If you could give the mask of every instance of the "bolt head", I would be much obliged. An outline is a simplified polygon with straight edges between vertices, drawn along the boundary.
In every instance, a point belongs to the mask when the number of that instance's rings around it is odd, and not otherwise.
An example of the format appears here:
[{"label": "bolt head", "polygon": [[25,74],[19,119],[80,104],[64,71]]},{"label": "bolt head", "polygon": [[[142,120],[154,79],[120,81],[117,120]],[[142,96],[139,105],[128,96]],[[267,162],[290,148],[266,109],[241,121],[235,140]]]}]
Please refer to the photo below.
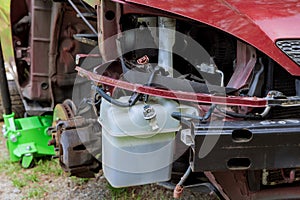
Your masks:
[{"label": "bolt head", "polygon": [[17,138],[16,135],[12,134],[10,137],[10,139],[13,143],[17,142]]}]

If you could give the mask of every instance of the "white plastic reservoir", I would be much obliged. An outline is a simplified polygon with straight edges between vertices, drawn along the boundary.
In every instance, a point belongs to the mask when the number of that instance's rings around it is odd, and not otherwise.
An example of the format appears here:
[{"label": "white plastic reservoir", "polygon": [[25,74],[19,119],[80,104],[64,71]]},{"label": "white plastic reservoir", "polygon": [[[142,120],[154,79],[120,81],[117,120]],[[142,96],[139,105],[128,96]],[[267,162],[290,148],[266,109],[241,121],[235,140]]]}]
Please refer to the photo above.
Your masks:
[{"label": "white plastic reservoir", "polygon": [[[137,102],[134,106],[127,108],[119,107],[111,104],[103,99],[101,106],[99,120],[102,126],[102,164],[105,177],[113,187],[124,187],[166,181],[170,179],[173,159],[175,132],[179,130],[180,126],[179,122],[171,117],[172,112],[178,112],[178,105],[175,101],[158,98],[150,98],[145,107],[145,103]],[[145,116],[145,109],[151,106],[153,116],[151,120]],[[129,97],[121,97],[118,101],[127,102]]]}]

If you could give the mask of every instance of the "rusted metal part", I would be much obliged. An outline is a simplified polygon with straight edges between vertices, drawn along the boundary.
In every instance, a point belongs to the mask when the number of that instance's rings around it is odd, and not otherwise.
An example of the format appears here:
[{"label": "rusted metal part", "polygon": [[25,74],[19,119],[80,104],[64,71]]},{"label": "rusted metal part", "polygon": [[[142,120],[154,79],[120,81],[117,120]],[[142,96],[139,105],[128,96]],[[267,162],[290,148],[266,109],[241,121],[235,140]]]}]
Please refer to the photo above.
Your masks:
[{"label": "rusted metal part", "polygon": [[[61,132],[61,136],[60,143],[63,153],[60,157],[60,163],[64,171],[68,172],[78,177],[94,177],[94,173],[99,169],[100,165],[99,161],[93,156],[89,149],[86,145],[84,141],[82,141],[82,137],[90,138],[90,134],[91,135],[95,134],[93,126],[97,126],[97,121],[96,124],[89,124],[85,126],[81,127],[66,129]],[[87,141],[90,143],[95,141]],[[100,144],[97,148],[101,148]],[[100,129],[97,130],[100,131]]]},{"label": "rusted metal part", "polygon": [[173,198],[178,199],[181,197],[183,190],[183,186],[179,185],[176,185],[176,186],[173,192]]},{"label": "rusted metal part", "polygon": [[101,167],[100,161],[93,156],[97,155],[101,150],[101,128],[99,124],[96,119],[86,119],[80,116],[75,116],[75,108],[71,108],[74,106],[71,101],[72,100],[68,100],[63,103],[56,106],[54,110],[54,121],[53,125],[49,130],[52,135],[52,140],[49,141],[49,145],[53,145],[59,150],[58,155],[60,162],[60,164],[64,171],[68,172],[72,175],[79,177],[94,177],[94,173]]},{"label": "rusted metal part", "polygon": [[236,68],[227,86],[230,87],[237,88],[241,88],[246,85],[253,70],[256,62],[256,52],[254,48],[246,44],[239,41],[237,43],[237,59]]},{"label": "rusted metal part", "polygon": [[[120,5],[110,1],[101,1],[100,6],[97,7],[98,27],[97,29],[99,38],[99,47],[102,58],[106,61],[114,59],[118,57],[117,47],[116,44],[115,40],[106,40],[109,38],[116,35],[120,31],[120,27],[119,20],[121,16],[121,10]],[[105,44],[104,46],[104,42],[105,40]]]},{"label": "rusted metal part", "polygon": [[59,157],[63,154],[62,147],[60,143],[62,132],[66,127],[64,125],[64,121],[70,120],[74,115],[71,108],[68,104],[57,104],[53,112],[53,122],[52,127],[51,127],[47,130],[50,131],[52,136],[52,140],[50,140],[48,144],[51,145],[55,145],[56,149],[57,147],[59,151]]},{"label": "rusted metal part", "polygon": [[[52,13],[51,32],[50,37],[51,35],[49,54],[49,74],[52,93],[54,98],[51,102],[61,102],[67,98],[71,98],[74,84],[77,74],[75,68],[76,58],[77,54],[87,54],[92,51],[93,47],[89,45],[84,44],[74,38],[74,36],[83,33],[88,34],[92,33],[86,25],[81,18],[76,17],[76,13],[68,3],[55,3],[52,7]],[[90,23],[96,28],[96,21],[90,19]],[[86,11],[83,7],[78,4],[79,11]]]},{"label": "rusted metal part", "polygon": [[230,96],[226,97],[222,96],[216,96],[209,94],[196,93],[177,91],[172,91],[164,90],[138,84],[131,83],[120,80],[113,79],[106,76],[95,74],[84,69],[76,66],[75,70],[76,69],[80,75],[89,79],[99,84],[103,84],[127,90],[133,91],[139,93],[150,95],[161,97],[169,99],[175,99],[185,101],[214,104],[230,105],[234,105],[254,107],[265,107],[267,103],[265,99],[253,97],[244,97]]},{"label": "rusted metal part", "polygon": [[273,189],[264,190],[251,194],[251,199],[256,200],[266,199],[270,200],[285,199],[299,199],[300,197],[300,187],[298,186],[299,187],[293,186],[295,187],[284,187]]},{"label": "rusted metal part", "polygon": [[272,169],[268,170],[266,169],[262,170],[261,177],[262,177],[262,181],[261,181],[263,185],[270,186],[283,184],[290,183],[298,182],[299,184],[300,178],[300,169],[298,168],[287,168],[283,169]]},{"label": "rusted metal part", "polygon": [[50,40],[51,15],[52,1],[48,0],[46,1],[32,1],[32,5],[30,9],[32,24],[30,32],[31,32],[30,43],[30,83],[26,85],[23,89],[23,96],[27,98],[32,100],[45,101],[51,101],[51,91],[49,87],[50,83],[49,74],[49,69],[48,65],[49,61],[49,56],[48,56]]},{"label": "rusted metal part", "polygon": [[295,170],[291,170],[289,174],[289,177],[286,177],[284,173],[284,171],[285,170],[281,169],[281,173],[284,180],[288,183],[293,183],[295,180]]},{"label": "rusted metal part", "polygon": [[245,200],[249,200],[251,199],[250,194],[250,192],[247,185],[246,171],[224,171],[220,172],[211,172],[211,175],[213,175],[214,179],[213,179],[217,184],[221,186],[224,193],[222,193],[227,195],[228,199],[234,200],[238,200],[242,199]]},{"label": "rusted metal part", "polygon": [[230,199],[224,192],[221,186],[216,180],[213,174],[211,173],[213,172],[207,171],[203,173],[205,174],[205,175],[208,179],[218,191],[222,197],[226,200],[230,200]]},{"label": "rusted metal part", "polygon": [[300,187],[291,185],[290,187],[286,186],[280,188],[278,187],[270,189],[263,189],[259,191],[253,192],[250,191],[248,186],[246,174],[247,174],[245,170],[241,171],[229,171],[217,172],[213,172],[216,182],[221,185],[225,193],[233,200],[241,200],[239,199],[247,200],[251,200],[266,199],[270,200],[281,199],[299,199],[300,195]]}]

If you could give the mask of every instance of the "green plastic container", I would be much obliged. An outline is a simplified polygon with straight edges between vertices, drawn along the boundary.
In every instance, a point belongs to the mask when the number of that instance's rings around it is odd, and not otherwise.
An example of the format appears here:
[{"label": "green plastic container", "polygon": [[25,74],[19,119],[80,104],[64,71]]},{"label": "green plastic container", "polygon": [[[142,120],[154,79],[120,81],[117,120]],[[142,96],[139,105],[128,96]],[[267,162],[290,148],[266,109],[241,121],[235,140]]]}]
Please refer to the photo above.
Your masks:
[{"label": "green plastic container", "polygon": [[4,121],[4,125],[2,131],[6,140],[7,147],[9,152],[10,159],[12,162],[21,161],[21,165],[25,168],[29,168],[33,161],[34,157],[50,156],[55,155],[54,146],[48,146],[48,141],[51,140],[51,135],[47,135],[47,130],[52,124],[52,116],[36,116],[24,118],[14,119],[14,113],[13,113],[9,115],[3,115]]}]

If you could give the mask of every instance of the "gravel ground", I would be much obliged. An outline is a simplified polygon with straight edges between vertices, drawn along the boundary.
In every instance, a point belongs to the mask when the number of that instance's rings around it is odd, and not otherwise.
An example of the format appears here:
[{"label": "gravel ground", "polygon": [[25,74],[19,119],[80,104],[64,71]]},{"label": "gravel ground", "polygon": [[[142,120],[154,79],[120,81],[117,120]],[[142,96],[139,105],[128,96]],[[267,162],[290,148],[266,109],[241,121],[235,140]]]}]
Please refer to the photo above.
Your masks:
[{"label": "gravel ground", "polygon": [[[37,163],[35,167],[30,169],[22,169],[18,163],[12,163],[9,161],[8,152],[5,145],[5,140],[1,133],[0,140],[0,177],[0,200],[25,199],[73,199],[77,200],[87,199],[91,200],[114,199],[142,199],[140,200],[149,199],[173,199],[172,196],[173,191],[166,189],[155,184],[118,189],[112,188],[103,176],[102,171],[97,174],[95,178],[89,179],[81,179],[74,177],[70,177],[65,173],[62,172],[57,160],[42,160],[41,163]],[[181,199],[201,199],[215,199],[215,198],[185,190]],[[2,127],[2,123],[0,123],[0,127]]]}]

